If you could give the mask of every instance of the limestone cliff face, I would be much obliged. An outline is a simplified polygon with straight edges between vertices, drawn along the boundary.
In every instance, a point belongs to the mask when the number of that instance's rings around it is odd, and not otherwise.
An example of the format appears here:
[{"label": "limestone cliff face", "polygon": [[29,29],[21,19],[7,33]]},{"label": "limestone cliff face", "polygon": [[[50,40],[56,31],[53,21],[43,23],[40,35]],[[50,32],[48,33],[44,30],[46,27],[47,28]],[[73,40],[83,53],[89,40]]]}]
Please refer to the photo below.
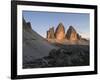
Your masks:
[{"label": "limestone cliff face", "polygon": [[54,39],[55,38],[54,33],[54,27],[50,28],[47,32],[47,39]]},{"label": "limestone cliff face", "polygon": [[68,40],[72,41],[79,40],[81,37],[80,36],[76,31],[73,26],[72,27],[71,25],[67,31],[66,36]]},{"label": "limestone cliff face", "polygon": [[65,35],[65,29],[63,24],[61,23],[59,23],[55,31],[54,32],[54,27],[50,28],[47,32],[47,39],[51,40],[49,39],[55,39],[57,41],[69,40],[70,41],[77,41],[81,39],[81,37],[74,28],[73,26],[69,26],[68,30],[67,31]]},{"label": "limestone cliff face", "polygon": [[59,23],[58,27],[56,29],[55,34],[55,38],[58,40],[63,40],[65,37],[65,29],[63,24],[61,23]]},{"label": "limestone cliff face", "polygon": [[76,32],[72,32],[70,36],[70,39],[71,41],[78,40],[77,35],[77,33]]}]

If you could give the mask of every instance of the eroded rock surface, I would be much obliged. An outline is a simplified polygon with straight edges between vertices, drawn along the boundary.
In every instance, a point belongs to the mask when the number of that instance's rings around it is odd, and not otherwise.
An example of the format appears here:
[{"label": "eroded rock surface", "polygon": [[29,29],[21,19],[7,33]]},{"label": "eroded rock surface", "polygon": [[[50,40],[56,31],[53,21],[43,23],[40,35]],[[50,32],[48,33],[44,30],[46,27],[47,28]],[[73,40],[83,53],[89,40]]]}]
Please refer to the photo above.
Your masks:
[{"label": "eroded rock surface", "polygon": [[63,24],[61,23],[59,23],[58,27],[57,27],[55,32],[55,36],[57,40],[63,40],[65,37],[65,29]]},{"label": "eroded rock surface", "polygon": [[47,39],[54,39],[55,38],[54,33],[54,27],[50,28],[47,32]]},{"label": "eroded rock surface", "polygon": [[66,35],[67,39],[72,41],[79,40],[80,40],[81,37],[80,36],[76,31],[73,26],[70,26],[68,30],[67,31]]}]

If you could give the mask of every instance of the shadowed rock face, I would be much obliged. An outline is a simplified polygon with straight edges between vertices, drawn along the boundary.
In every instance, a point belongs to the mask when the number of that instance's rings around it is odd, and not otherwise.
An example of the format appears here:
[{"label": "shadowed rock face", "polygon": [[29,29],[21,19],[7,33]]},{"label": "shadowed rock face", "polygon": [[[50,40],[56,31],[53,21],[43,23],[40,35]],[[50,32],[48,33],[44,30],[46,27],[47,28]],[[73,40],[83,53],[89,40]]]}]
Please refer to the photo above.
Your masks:
[{"label": "shadowed rock face", "polygon": [[54,27],[50,28],[47,32],[47,38],[50,39],[54,39],[55,38],[54,33]]},{"label": "shadowed rock face", "polygon": [[80,40],[78,39],[80,38],[78,33],[76,31],[71,25],[67,31],[67,34],[66,35],[67,39],[72,41],[76,40]]},{"label": "shadowed rock face", "polygon": [[67,66],[65,67],[70,66],[82,66],[89,65],[89,49],[88,51],[89,47],[90,46],[79,46],[75,45],[73,46],[65,46],[67,47],[63,46],[62,47],[62,48],[55,50],[57,49],[52,49],[49,53],[49,55],[41,58],[39,59],[37,59],[33,61],[32,62],[25,65],[24,68],[41,68],[45,67],[43,68],[48,67],[62,67]]},{"label": "shadowed rock face", "polygon": [[29,62],[34,60],[35,59],[40,58],[44,56],[46,56],[50,53],[48,52],[52,50],[51,49],[57,48],[55,47],[48,42],[42,37],[33,30],[32,30],[30,22],[26,22],[23,18],[23,42],[22,40],[23,44],[23,63],[24,65]]},{"label": "shadowed rock face", "polygon": [[24,24],[23,28],[24,30],[27,29],[27,30],[32,29],[31,27],[31,23],[29,22],[25,23],[27,22],[23,19],[23,26]]}]

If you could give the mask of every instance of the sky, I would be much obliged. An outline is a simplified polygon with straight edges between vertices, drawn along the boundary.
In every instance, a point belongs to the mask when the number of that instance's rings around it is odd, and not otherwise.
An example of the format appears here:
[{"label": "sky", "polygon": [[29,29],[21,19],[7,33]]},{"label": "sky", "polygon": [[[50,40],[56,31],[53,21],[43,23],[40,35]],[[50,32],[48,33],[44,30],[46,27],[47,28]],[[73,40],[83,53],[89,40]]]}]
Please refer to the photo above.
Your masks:
[{"label": "sky", "polygon": [[43,12],[35,11],[23,11],[22,16],[23,14],[23,16],[26,21],[26,22],[30,22],[33,30],[35,31],[43,37],[46,38],[46,31],[50,29],[48,28],[54,27],[55,30],[56,28],[60,22],[62,22],[65,28],[65,32],[67,32],[67,31],[69,27],[69,26],[73,26],[76,30],[82,37],[87,38],[89,39],[89,35],[90,31],[89,32],[90,28],[90,15],[87,13],[69,13],[65,12],[67,13],[61,12],[45,12],[41,11]]}]

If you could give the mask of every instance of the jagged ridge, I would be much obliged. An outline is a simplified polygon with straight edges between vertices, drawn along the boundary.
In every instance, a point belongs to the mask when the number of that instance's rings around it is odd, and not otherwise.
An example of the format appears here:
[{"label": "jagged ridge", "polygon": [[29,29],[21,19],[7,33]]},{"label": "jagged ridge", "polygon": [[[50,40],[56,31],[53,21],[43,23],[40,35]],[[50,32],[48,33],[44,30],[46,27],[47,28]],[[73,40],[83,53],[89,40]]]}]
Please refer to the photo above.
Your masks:
[{"label": "jagged ridge", "polygon": [[54,32],[54,27],[50,28],[47,32],[47,39],[54,39],[54,38],[58,40],[68,39],[69,40],[79,40],[81,37],[74,28],[73,26],[69,26],[69,30],[68,28],[67,33],[65,33],[65,28],[63,24],[61,23],[60,22],[56,29]]}]

